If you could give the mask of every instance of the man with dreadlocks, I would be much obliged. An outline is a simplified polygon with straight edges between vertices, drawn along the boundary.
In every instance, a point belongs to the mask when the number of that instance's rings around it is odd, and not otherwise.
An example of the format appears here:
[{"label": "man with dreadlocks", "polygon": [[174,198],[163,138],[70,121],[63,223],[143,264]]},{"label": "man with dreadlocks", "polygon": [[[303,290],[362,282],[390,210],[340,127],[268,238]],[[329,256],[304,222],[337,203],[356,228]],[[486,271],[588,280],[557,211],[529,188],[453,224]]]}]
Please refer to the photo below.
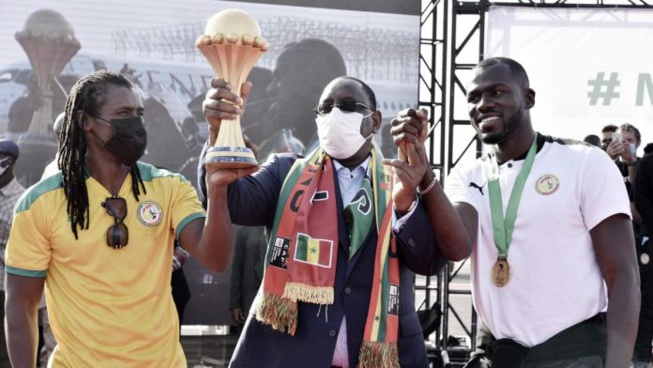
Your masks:
[{"label": "man with dreadlocks", "polygon": [[[230,364],[232,368],[338,367],[393,368],[422,368],[428,366],[423,335],[415,310],[413,284],[416,273],[434,275],[451,255],[446,248],[471,248],[471,243],[456,212],[443,195],[432,227],[420,197],[435,188],[435,177],[429,183],[422,180],[427,166],[426,155],[413,143],[408,144],[401,162],[393,162],[395,175],[384,165],[378,149],[372,144],[372,137],[379,129],[381,118],[372,89],[362,81],[349,77],[337,77],[326,86],[315,109],[319,146],[305,158],[292,154],[273,155],[258,171],[245,177],[251,170],[220,170],[216,178],[226,189],[218,192],[228,197],[229,213],[219,214],[226,223],[231,219],[239,225],[268,226],[270,232],[262,286],[248,316]],[[234,95],[224,80],[214,80],[204,107],[211,126],[210,137],[212,142],[219,129],[221,119],[233,119],[242,109],[227,102],[240,105],[247,97],[251,84],[244,84],[242,97]]]},{"label": "man with dreadlocks", "polygon": [[138,161],[146,147],[146,136],[143,124],[143,104],[132,83],[118,73],[102,70],[80,79],[72,89],[66,104],[64,125],[59,148],[59,172],[34,185],[21,198],[14,209],[14,223],[6,250],[7,298],[6,308],[9,351],[13,367],[34,367],[36,354],[36,310],[44,285],[52,329],[58,344],[50,360],[53,367],[129,366],[138,367],[186,367],[186,361],[178,338],[179,324],[170,289],[173,239],[177,239],[183,247],[208,267],[220,273],[229,265],[231,254],[231,227],[211,220],[215,212],[226,211],[224,196],[217,197],[212,172],[207,172],[208,206],[205,213],[194,189],[183,177]]}]

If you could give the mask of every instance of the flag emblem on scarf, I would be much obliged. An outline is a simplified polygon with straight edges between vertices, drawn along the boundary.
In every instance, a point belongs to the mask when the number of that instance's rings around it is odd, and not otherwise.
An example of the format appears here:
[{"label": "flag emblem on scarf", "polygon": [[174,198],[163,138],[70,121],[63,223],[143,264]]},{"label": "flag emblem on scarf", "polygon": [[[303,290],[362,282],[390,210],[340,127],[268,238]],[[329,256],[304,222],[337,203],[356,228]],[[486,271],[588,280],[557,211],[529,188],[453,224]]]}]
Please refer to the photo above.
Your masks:
[{"label": "flag emblem on scarf", "polygon": [[295,249],[294,260],[297,261],[310,264],[321,267],[330,268],[332,260],[331,257],[333,241],[325,239],[319,239],[313,238],[306,234],[298,233],[297,236],[297,241]]}]

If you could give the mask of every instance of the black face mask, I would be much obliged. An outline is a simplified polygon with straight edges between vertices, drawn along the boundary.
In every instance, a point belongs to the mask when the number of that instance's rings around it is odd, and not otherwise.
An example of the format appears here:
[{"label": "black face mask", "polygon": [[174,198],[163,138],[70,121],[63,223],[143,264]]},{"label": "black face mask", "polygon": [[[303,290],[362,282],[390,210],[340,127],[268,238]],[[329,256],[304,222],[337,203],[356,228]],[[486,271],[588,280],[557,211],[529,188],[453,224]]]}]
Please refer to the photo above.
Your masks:
[{"label": "black face mask", "polygon": [[145,151],[147,143],[147,136],[142,116],[138,116],[120,119],[112,119],[109,121],[99,117],[96,118],[111,124],[112,136],[108,141],[104,143],[104,146],[118,161],[127,166],[133,166],[143,155]]}]

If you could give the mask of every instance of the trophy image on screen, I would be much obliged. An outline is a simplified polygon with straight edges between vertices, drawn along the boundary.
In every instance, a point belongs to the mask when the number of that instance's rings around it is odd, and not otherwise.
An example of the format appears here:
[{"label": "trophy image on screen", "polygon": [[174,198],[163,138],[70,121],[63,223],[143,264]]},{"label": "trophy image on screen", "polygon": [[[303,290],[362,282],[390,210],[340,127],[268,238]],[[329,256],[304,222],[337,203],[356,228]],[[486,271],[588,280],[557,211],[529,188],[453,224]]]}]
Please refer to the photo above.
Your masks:
[{"label": "trophy image on screen", "polygon": [[[256,20],[247,13],[236,9],[227,9],[216,14],[208,21],[203,35],[197,39],[196,45],[208,61],[216,77],[221,78],[230,83],[234,93],[240,96],[242,84],[246,81],[252,68],[260,57],[268,50],[269,45],[261,36],[260,28]],[[257,162],[251,150],[245,146],[241,131],[240,118],[233,120],[222,119],[218,136],[214,145],[208,149],[205,159],[204,164],[227,168],[243,168],[256,166]]]},{"label": "trophy image on screen", "polygon": [[73,27],[60,13],[49,9],[37,10],[29,16],[25,22],[23,30],[16,32],[15,38],[25,52],[32,67],[30,84],[34,83],[34,91],[39,97],[40,102],[33,115],[27,132],[21,135],[17,142],[23,154],[16,167],[17,176],[23,178],[23,185],[30,185],[38,181],[47,163],[51,161],[57,151],[57,146],[49,129],[52,125],[53,121],[55,90],[59,93],[67,94],[58,78],[68,63],[81,48],[81,44],[75,37]]}]

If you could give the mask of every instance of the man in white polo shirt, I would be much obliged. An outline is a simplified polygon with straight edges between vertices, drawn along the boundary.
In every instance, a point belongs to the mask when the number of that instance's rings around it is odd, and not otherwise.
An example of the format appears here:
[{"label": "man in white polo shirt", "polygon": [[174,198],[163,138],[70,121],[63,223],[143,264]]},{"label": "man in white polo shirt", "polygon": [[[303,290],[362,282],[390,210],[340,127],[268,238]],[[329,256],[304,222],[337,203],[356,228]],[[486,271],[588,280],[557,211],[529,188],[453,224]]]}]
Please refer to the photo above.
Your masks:
[{"label": "man in white polo shirt", "polygon": [[[518,367],[556,368],[627,367],[632,353],[637,327],[640,293],[628,197],[620,174],[608,156],[598,148],[573,141],[557,139],[537,133],[533,130],[529,113],[535,102],[535,93],[529,86],[527,74],[519,63],[507,58],[490,58],[473,68],[473,79],[467,90],[468,109],[471,122],[484,143],[493,145],[493,151],[468,166],[456,167],[447,181],[446,193],[468,228],[474,244],[471,255],[474,305],[485,326],[478,331],[483,340],[469,367],[513,368]],[[395,140],[412,139],[423,119],[403,113],[394,123]]]}]

